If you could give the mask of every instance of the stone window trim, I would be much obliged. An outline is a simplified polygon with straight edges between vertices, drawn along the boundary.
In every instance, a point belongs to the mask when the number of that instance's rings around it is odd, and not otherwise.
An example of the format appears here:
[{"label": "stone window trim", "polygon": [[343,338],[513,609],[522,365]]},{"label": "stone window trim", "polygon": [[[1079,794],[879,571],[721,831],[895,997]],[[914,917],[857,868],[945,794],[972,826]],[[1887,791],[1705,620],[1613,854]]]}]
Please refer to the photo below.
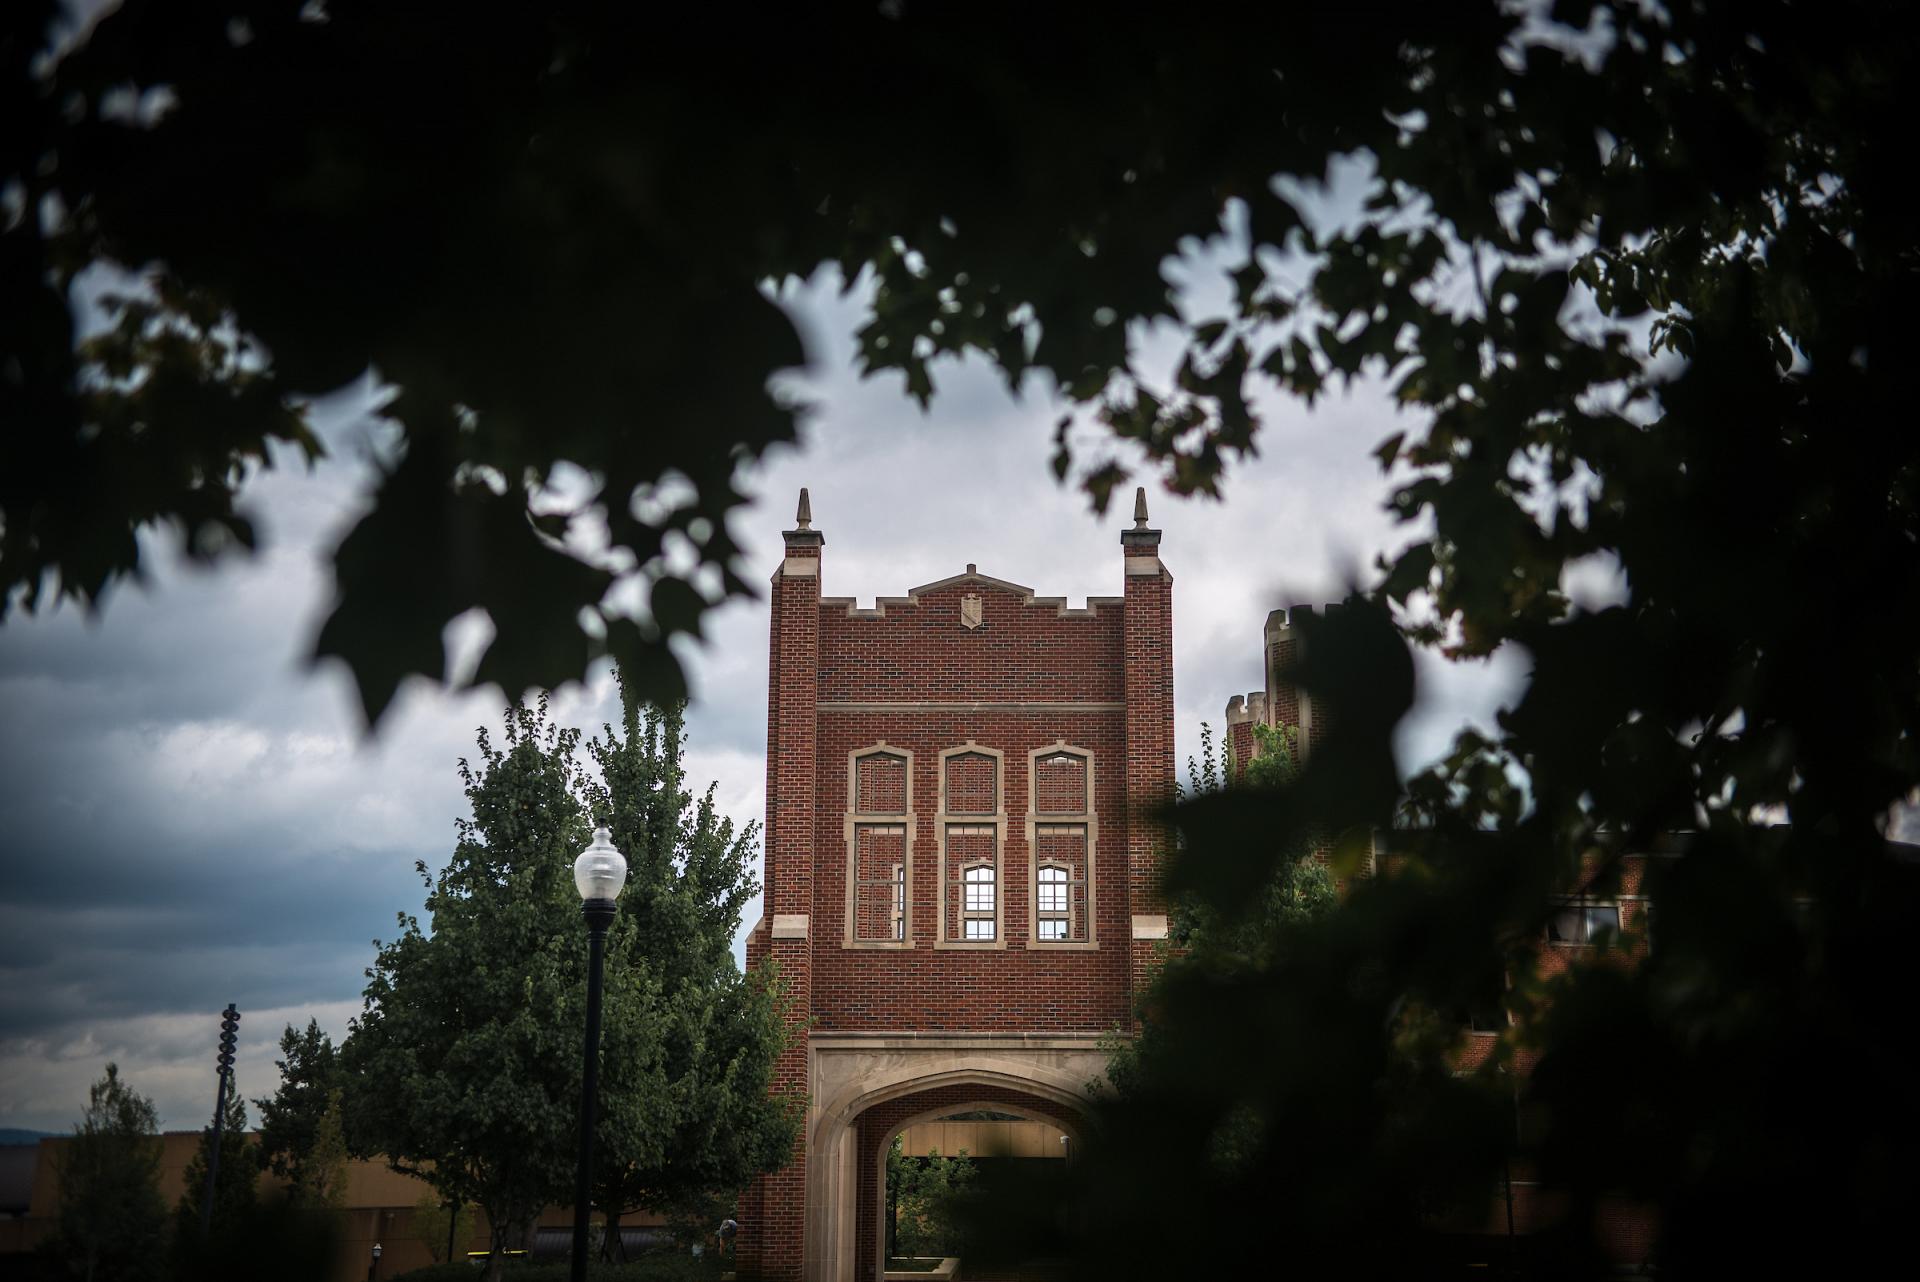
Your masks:
[{"label": "stone window trim", "polygon": [[[1092,750],[1058,740],[1028,753],[1026,835],[1029,858],[1029,901],[1035,908],[1029,915],[1028,947],[1050,950],[1093,950],[1098,949],[1096,899],[1096,856],[1100,826],[1095,810],[1096,760]],[[1084,830],[1086,939],[1073,940],[1074,924],[1070,918],[1068,940],[1040,939],[1039,896],[1039,830],[1043,827],[1077,827]],[[1065,813],[1043,813],[1038,810],[1037,768],[1042,759],[1062,755],[1078,757],[1085,763],[1084,811]],[[1073,877],[1069,869],[1069,903],[1071,909]]]},{"label": "stone window trim", "polygon": [[[940,751],[938,766],[938,807],[936,815],[938,888],[937,917],[933,946],[937,950],[1004,950],[1007,946],[1005,923],[1007,895],[1006,863],[1005,754],[1001,750],[986,747],[969,738],[961,745]],[[993,844],[995,877],[994,938],[966,940],[964,902],[952,905],[958,937],[948,937],[949,897],[960,882],[963,870],[949,865],[949,832],[957,828],[989,832]],[[993,759],[995,776],[995,810],[990,813],[950,813],[947,794],[947,763],[951,758],[977,754]]]},{"label": "stone window trim", "polygon": [[[847,806],[843,827],[843,844],[847,874],[842,948],[865,950],[906,950],[915,947],[913,923],[914,848],[917,826],[913,812],[914,752],[882,741],[852,750],[847,755]],[[900,919],[895,939],[859,939],[856,932],[860,885],[857,833],[862,826],[897,826],[904,830],[902,873],[897,883],[900,887]],[[903,790],[904,810],[897,812],[863,812],[858,810],[858,766],[861,758],[879,755],[904,759],[905,780]]]},{"label": "stone window trim", "polygon": [[[998,937],[1000,899],[998,871],[993,860],[973,859],[962,863],[959,868],[962,900],[959,918],[962,938],[978,943]],[[981,924],[985,932],[977,936],[972,930],[976,922]],[[986,902],[976,903],[976,896]]]},{"label": "stone window trim", "polygon": [[[1005,854],[1001,842],[1004,830],[1000,825],[969,822],[942,823],[942,850],[941,919],[934,947],[944,949],[1004,949],[1006,945],[1005,917],[1006,913],[1005,879],[1001,872]],[[955,857],[950,864],[946,856],[947,837],[953,835],[985,836],[993,845],[992,857],[973,856]],[[990,890],[991,908],[982,908],[970,901],[972,888],[984,884]],[[969,923],[983,923],[992,933],[981,937],[968,937]],[[948,935],[949,907],[954,935]],[[985,872],[984,880],[974,875]]]},{"label": "stone window trim", "polygon": [[[1034,906],[1036,942],[1053,943],[1072,941],[1079,916],[1073,892],[1075,881],[1071,866],[1055,861],[1038,862],[1036,873],[1038,883]],[[1047,938],[1046,925],[1058,922],[1063,932],[1058,938]],[[1057,907],[1049,893],[1056,887],[1059,893]]]}]

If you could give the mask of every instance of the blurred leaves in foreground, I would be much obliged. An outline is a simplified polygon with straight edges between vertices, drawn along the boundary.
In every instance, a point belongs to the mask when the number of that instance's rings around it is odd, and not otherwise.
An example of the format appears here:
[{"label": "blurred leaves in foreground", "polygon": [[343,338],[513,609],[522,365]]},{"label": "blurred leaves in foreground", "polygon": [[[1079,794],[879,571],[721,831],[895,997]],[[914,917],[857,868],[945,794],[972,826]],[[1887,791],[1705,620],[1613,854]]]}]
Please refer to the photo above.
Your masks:
[{"label": "blurred leaves in foreground", "polygon": [[[0,592],[11,609],[67,596],[88,604],[141,566],[139,531],[170,526],[204,559],[254,545],[243,481],[260,466],[317,453],[305,407],[364,378],[381,388],[399,444],[335,557],[338,596],[315,651],[348,664],[374,721],[409,674],[451,680],[442,635],[450,618],[480,609],[495,628],[474,679],[516,693],[577,678],[594,652],[612,652],[647,697],[670,702],[681,678],[666,642],[748,587],[728,527],[740,465],[793,438],[796,409],[768,381],[803,358],[793,323],[769,295],[830,265],[868,301],[858,361],[927,401],[943,359],[976,353],[1061,413],[1055,468],[1099,505],[1142,465],[1179,493],[1221,494],[1228,465],[1256,449],[1261,398],[1275,389],[1310,402],[1359,378],[1383,380],[1406,410],[1385,443],[1355,440],[1392,470],[1411,541],[1385,566],[1387,592],[1428,606],[1407,621],[1424,638],[1476,655],[1561,617],[1567,567],[1622,568],[1672,630],[1641,637],[1655,652],[1751,621],[1748,650],[1714,637],[1697,670],[1667,669],[1721,711],[1729,663],[1789,658],[1805,623],[1835,644],[1833,672],[1890,672],[1888,639],[1909,634],[1914,497],[1905,354],[1913,348],[1912,45],[1906,6],[1881,0],[1511,4],[1276,4],[1252,9],[836,3],[756,12],[583,2],[506,12],[456,3],[146,0],[72,34],[55,0],[22,0],[0,21]],[[1166,259],[1223,237],[1232,290],[1211,315],[1176,298]],[[1134,338],[1164,325],[1179,355],[1163,369]],[[1360,208],[1331,202],[1336,170],[1360,181]],[[1716,626],[1671,613],[1676,592],[1693,595]],[[1847,626],[1864,601],[1884,607],[1871,629]]]}]

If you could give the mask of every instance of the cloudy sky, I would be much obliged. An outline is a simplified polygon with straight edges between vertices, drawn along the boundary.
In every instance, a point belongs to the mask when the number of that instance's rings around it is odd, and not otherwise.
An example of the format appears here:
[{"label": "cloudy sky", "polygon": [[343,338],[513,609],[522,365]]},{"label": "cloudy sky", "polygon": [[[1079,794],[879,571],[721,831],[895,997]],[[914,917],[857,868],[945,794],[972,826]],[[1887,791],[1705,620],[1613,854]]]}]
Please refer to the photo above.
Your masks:
[{"label": "cloudy sky", "polygon": [[[372,939],[392,937],[396,913],[421,910],[414,860],[443,864],[465,805],[454,767],[479,726],[498,724],[500,696],[410,688],[377,740],[365,741],[344,674],[304,666],[331,587],[325,558],[352,518],[380,432],[362,388],[319,407],[331,460],[263,475],[249,489],[269,550],[209,575],[181,566],[166,538],[151,539],[153,583],[116,592],[97,622],[68,609],[0,625],[0,1128],[68,1129],[107,1060],[155,1099],[166,1128],[196,1128],[211,1111],[217,1012],[230,1000],[243,1009],[239,1084],[250,1098],[273,1090],[275,1042],[283,1025],[315,1017],[338,1037],[357,1008]],[[1038,390],[1016,401],[984,366],[950,367],[930,415],[905,398],[897,378],[859,381],[850,364],[858,302],[825,277],[785,298],[809,339],[810,369],[795,382],[815,406],[800,449],[781,452],[747,477],[758,503],[733,521],[755,582],[772,572],[800,485],[810,486],[816,527],[826,533],[825,591],[869,600],[978,565],[983,572],[1075,599],[1121,591],[1120,510],[1100,520],[1046,468],[1055,405]],[[1230,695],[1259,687],[1261,622],[1273,606],[1334,598],[1344,578],[1397,541],[1370,448],[1403,424],[1377,387],[1317,405],[1271,404],[1259,459],[1235,470],[1225,503],[1150,497],[1175,585],[1176,690],[1182,762]],[[705,647],[689,652],[697,700],[690,715],[692,775],[718,782],[722,807],[740,821],[761,817],[767,627],[765,602],[738,601],[721,613]],[[1432,757],[1466,719],[1485,720],[1525,677],[1516,657],[1458,669],[1427,665],[1421,711],[1403,730],[1403,766]],[[591,729],[615,713],[609,679],[556,697],[559,718]],[[1172,268],[1195,309],[1218,284],[1203,259]]]}]

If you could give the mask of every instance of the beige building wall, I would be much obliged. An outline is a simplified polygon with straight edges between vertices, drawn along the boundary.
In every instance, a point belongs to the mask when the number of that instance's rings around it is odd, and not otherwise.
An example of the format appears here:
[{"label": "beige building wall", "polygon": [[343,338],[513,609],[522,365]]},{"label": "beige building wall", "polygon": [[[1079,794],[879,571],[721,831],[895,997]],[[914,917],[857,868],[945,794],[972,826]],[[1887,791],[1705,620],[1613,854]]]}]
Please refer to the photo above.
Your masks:
[{"label": "beige building wall", "polygon": [[916,1124],[907,1128],[900,1137],[903,1151],[907,1156],[955,1156],[963,1153],[971,1157],[1063,1158],[1068,1156],[1067,1136],[1064,1131],[1042,1122],[1027,1120],[1008,1121],[939,1121]]},{"label": "beige building wall", "polygon": [[[340,1214],[340,1256],[333,1276],[336,1282],[358,1282],[369,1277],[372,1245],[381,1243],[382,1255],[375,1278],[386,1278],[433,1263],[428,1246],[414,1225],[414,1207],[422,1196],[437,1196],[426,1181],[392,1171],[383,1160],[349,1161],[345,1208]],[[57,1137],[40,1140],[28,1213],[19,1219],[0,1221],[0,1277],[6,1274],[5,1254],[32,1250],[50,1232],[58,1210],[58,1159],[67,1138]],[[199,1131],[162,1134],[159,1191],[170,1212],[185,1193],[185,1172],[201,1140]],[[455,1242],[456,1252],[485,1249],[488,1241],[485,1219],[479,1216],[470,1239]],[[571,1208],[551,1207],[538,1220],[540,1227],[571,1226]],[[256,1183],[262,1199],[281,1194],[285,1181],[263,1172]],[[638,1227],[661,1223],[659,1217],[637,1214],[623,1217],[623,1226]],[[258,1144],[258,1133],[248,1133],[248,1144]]]}]

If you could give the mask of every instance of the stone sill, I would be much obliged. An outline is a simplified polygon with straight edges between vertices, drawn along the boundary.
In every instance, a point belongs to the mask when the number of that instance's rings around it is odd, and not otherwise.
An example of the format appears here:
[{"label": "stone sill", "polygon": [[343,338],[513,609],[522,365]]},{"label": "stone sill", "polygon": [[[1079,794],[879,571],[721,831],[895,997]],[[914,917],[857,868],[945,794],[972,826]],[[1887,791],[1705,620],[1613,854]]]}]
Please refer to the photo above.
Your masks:
[{"label": "stone sill", "polygon": [[[939,1282],[948,1282],[957,1277],[960,1261],[959,1257],[945,1257],[937,1267],[930,1271],[884,1271],[883,1276],[884,1282],[913,1282],[920,1279],[933,1279]],[[908,1257],[917,1259],[931,1257]]]}]

